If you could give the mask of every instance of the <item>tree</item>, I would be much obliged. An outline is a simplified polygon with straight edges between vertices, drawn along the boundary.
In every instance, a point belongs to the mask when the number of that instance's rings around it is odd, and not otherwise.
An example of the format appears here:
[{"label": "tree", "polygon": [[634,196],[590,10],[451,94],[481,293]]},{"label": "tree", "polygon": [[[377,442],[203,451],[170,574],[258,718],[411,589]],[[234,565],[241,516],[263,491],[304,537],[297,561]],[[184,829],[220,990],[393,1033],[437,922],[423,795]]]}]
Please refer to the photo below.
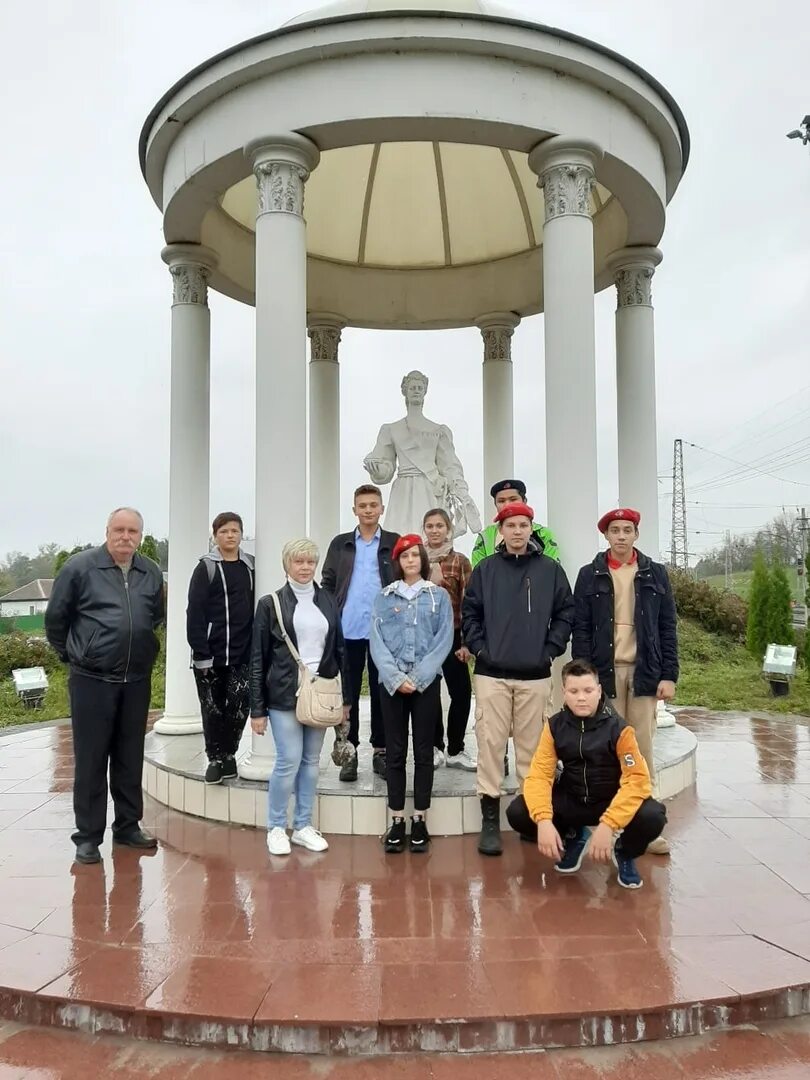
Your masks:
[{"label": "tree", "polygon": [[749,606],[746,639],[747,650],[758,660],[762,660],[768,641],[768,604],[770,589],[770,576],[762,553],[760,550],[755,557],[748,601]]},{"label": "tree", "polygon": [[805,593],[805,605],[810,607],[810,550],[805,558],[805,581],[808,582]]},{"label": "tree", "polygon": [[144,557],[148,558],[157,563],[160,564],[158,544],[154,536],[147,534],[143,536],[142,541],[138,550]]},{"label": "tree", "polygon": [[776,563],[771,572],[767,602],[766,619],[767,636],[766,644],[772,642],[777,644],[788,645],[793,644],[793,634],[791,612],[791,590],[787,574],[784,567],[781,563]]},{"label": "tree", "polygon": [[69,551],[65,549],[58,551],[54,559],[52,575],[56,577],[68,559],[73,555],[94,546],[90,544],[85,545],[76,545]]}]

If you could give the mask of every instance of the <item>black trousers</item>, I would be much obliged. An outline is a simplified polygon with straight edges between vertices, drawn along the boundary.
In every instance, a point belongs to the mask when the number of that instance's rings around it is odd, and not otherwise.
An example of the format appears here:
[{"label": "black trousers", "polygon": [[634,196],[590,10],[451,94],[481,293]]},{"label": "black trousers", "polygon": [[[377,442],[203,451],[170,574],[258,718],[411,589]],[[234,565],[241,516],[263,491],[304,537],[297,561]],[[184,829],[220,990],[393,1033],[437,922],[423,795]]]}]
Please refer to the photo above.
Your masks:
[{"label": "black trousers", "polygon": [[81,675],[70,674],[69,687],[75,764],[74,783],[74,809],[76,830],[72,838],[76,844],[86,841],[101,843],[106,828],[107,774],[109,768],[109,785],[115,809],[115,817],[112,828],[114,835],[125,835],[137,829],[143,813],[142,780],[145,732],[151,692],[151,680],[123,683],[108,683]]},{"label": "black trousers", "polygon": [[368,639],[345,639],[345,647],[349,673],[351,699],[350,706],[348,739],[356,748],[359,743],[359,705],[363,672],[367,665],[371,715],[371,745],[374,749],[385,750],[386,744],[380,701],[380,691],[377,670],[370,653]]},{"label": "black trousers", "polygon": [[440,680],[438,677],[425,691],[411,694],[396,693],[392,696],[382,687],[380,694],[385,733],[388,799],[389,808],[396,813],[403,811],[405,805],[406,765],[408,742],[409,718],[412,732],[414,767],[414,807],[416,811],[426,811],[430,806],[433,782],[433,742],[437,719],[441,713]]},{"label": "black trousers", "polygon": [[193,669],[201,708],[206,755],[210,762],[220,762],[236,754],[249,711],[249,664],[241,664],[203,669]]},{"label": "black trousers", "polygon": [[[457,659],[455,653],[461,646],[461,632],[458,628],[454,634],[452,649],[441,668],[450,698],[447,720],[447,753],[454,757],[464,749],[466,729],[470,711],[472,692],[471,679],[468,665]],[[435,748],[445,750],[443,717],[440,710],[434,741]]]},{"label": "black trousers", "polygon": [[[666,810],[663,804],[651,798],[646,798],[633,818],[621,833],[620,846],[625,855],[634,859],[644,854],[648,845],[662,833],[666,823]],[[570,797],[561,787],[560,783],[555,783],[552,792],[553,824],[564,841],[568,831],[586,826],[596,826],[609,803],[585,805]],[[518,795],[507,808],[507,818],[511,827],[522,835],[536,842],[537,838],[537,824],[531,819],[523,795]]]}]

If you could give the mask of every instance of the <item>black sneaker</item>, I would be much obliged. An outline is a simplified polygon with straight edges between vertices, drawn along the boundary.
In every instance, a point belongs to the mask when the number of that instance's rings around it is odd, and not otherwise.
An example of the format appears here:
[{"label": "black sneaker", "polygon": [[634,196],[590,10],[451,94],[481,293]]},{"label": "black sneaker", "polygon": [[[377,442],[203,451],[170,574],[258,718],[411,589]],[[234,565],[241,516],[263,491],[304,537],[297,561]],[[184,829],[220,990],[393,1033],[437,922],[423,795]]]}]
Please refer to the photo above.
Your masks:
[{"label": "black sneaker", "polygon": [[340,769],[339,777],[340,781],[347,782],[353,782],[357,780],[358,776],[358,766],[357,755],[355,754],[351,761],[346,762]]},{"label": "black sneaker", "polygon": [[564,852],[562,857],[555,867],[556,871],[563,874],[572,874],[579,871],[584,857],[590,843],[592,835],[589,829],[582,827],[564,837]]},{"label": "black sneaker", "polygon": [[617,869],[617,878],[618,884],[627,889],[638,889],[642,887],[644,883],[638,871],[634,860],[626,856],[619,845],[614,846],[613,859],[615,865]]},{"label": "black sneaker", "polygon": [[413,853],[422,853],[428,850],[431,837],[428,832],[424,818],[414,817],[412,820],[410,838],[410,851]]},{"label": "black sneaker", "polygon": [[215,785],[221,783],[224,775],[223,769],[224,763],[217,761],[210,761],[205,772],[204,783],[207,785]]},{"label": "black sneaker", "polygon": [[372,758],[372,766],[373,772],[384,780],[386,779],[387,773],[387,768],[386,755],[384,751],[374,751]]},{"label": "black sneaker", "polygon": [[384,849],[386,853],[399,853],[404,851],[406,838],[406,826],[404,818],[402,818],[394,821],[385,834],[383,838]]},{"label": "black sneaker", "polygon": [[233,779],[238,777],[238,770],[234,755],[229,755],[222,763],[222,779]]}]

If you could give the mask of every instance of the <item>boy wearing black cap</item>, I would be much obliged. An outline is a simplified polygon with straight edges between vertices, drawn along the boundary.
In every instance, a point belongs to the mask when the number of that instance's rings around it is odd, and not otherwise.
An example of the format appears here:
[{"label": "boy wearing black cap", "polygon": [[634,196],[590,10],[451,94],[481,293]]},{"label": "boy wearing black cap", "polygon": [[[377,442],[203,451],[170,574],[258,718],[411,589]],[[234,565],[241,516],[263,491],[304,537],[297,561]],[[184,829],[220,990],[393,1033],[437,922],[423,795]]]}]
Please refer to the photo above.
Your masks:
[{"label": "boy wearing black cap", "polygon": [[[588,661],[598,670],[600,682],[613,708],[634,728],[639,747],[653,781],[655,777],[653,745],[656,728],[657,700],[672,700],[679,671],[675,605],[667,569],[636,549],[640,512],[627,507],[611,510],[598,521],[598,530],[605,535],[609,548],[580,570],[574,591],[575,611],[572,645],[573,659]],[[655,854],[669,854],[669,845],[662,835],[648,849]]]},{"label": "boy wearing black cap", "polygon": [[[520,479],[504,479],[494,484],[490,490],[490,494],[494,502],[496,514],[509,503],[526,503],[526,484]],[[497,523],[493,523],[478,534],[471,556],[471,563],[474,567],[485,558],[493,554],[500,539]],[[543,553],[556,561],[560,561],[556,540],[548,528],[534,521],[532,528],[533,535],[542,547]]]},{"label": "boy wearing black cap", "polygon": [[513,736],[518,781],[523,782],[540,735],[550,693],[551,662],[566,650],[573,620],[573,598],[563,567],[546,555],[532,533],[533,509],[520,502],[510,502],[500,510],[496,519],[501,540],[493,557],[483,559],[472,573],[462,605],[462,631],[467,647],[475,657],[476,734],[478,746],[477,786],[482,808],[482,830],[478,847],[481,854],[500,855],[502,851],[500,832],[500,797],[504,771],[504,756],[509,735]]}]

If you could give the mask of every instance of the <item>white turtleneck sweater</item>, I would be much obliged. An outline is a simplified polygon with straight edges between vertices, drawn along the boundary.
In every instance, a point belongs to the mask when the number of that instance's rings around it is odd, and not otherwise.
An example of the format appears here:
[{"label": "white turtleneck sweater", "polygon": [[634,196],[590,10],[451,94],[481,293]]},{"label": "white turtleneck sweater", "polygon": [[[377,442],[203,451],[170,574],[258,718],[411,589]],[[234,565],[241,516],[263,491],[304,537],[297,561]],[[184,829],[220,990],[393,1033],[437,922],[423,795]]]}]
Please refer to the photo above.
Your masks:
[{"label": "white turtleneck sweater", "polygon": [[328,621],[314,602],[315,590],[313,582],[303,586],[291,579],[287,580],[296,598],[297,603],[295,608],[293,623],[299,654],[303,662],[313,673],[317,672],[323,655],[328,628]]}]

